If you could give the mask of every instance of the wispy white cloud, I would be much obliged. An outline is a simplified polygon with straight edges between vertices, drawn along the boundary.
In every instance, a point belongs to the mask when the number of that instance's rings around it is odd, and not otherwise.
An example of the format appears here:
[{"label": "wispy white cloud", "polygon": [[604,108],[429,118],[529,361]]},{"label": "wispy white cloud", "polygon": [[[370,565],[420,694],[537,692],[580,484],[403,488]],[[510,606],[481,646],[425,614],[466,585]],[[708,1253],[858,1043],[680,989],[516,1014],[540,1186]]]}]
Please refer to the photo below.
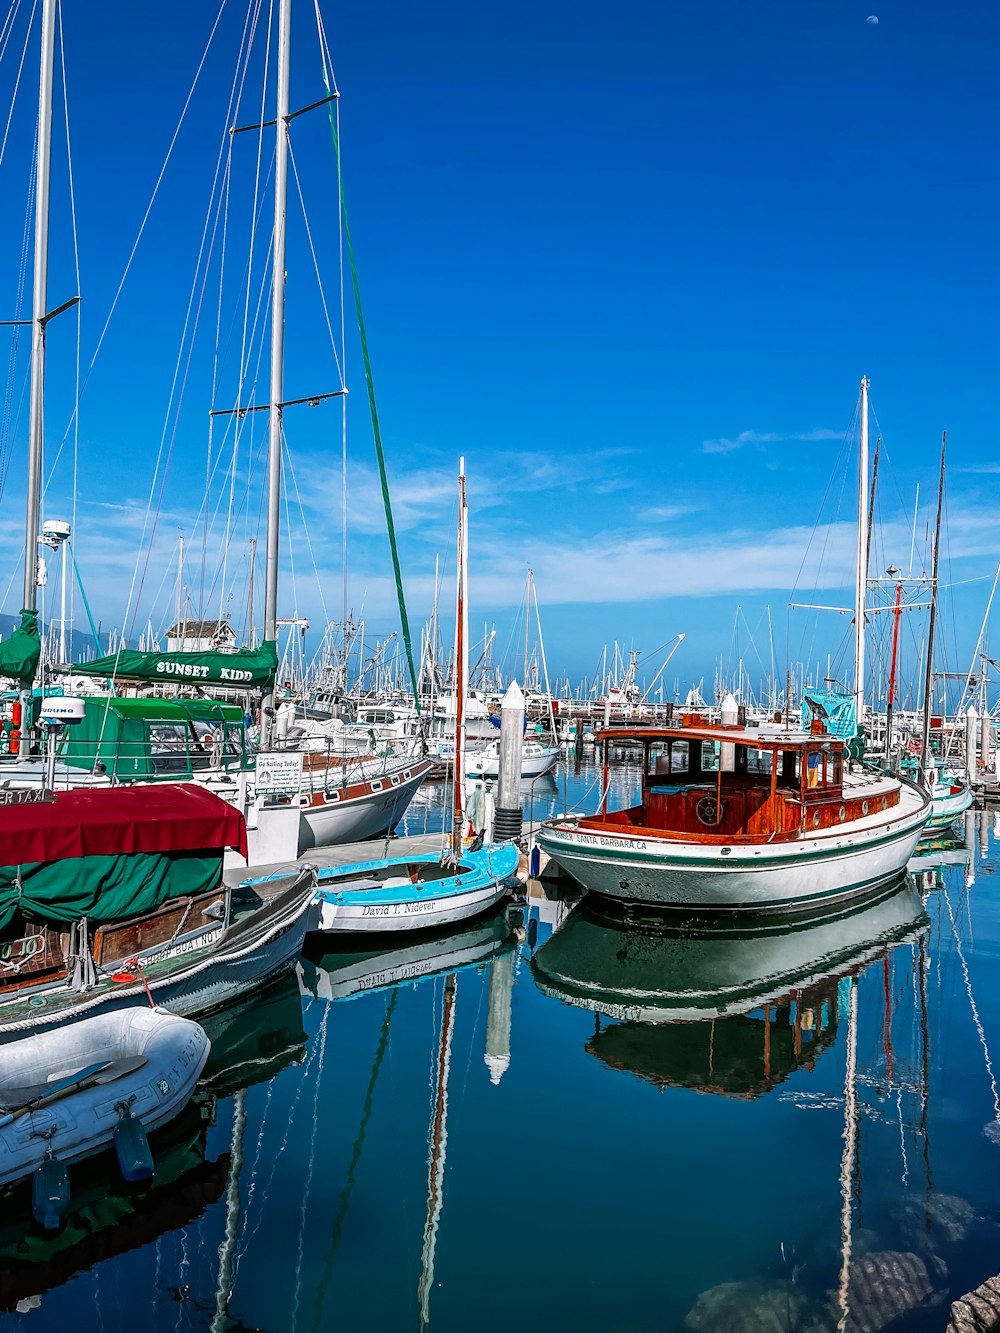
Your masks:
[{"label": "wispy white cloud", "polygon": [[779,443],[809,443],[839,440],[843,438],[844,433],[819,427],[807,431],[789,434],[748,430],[742,432],[734,438],[723,437],[712,440],[703,440],[702,451],[711,454],[725,454],[739,450],[749,446],[760,446]]}]

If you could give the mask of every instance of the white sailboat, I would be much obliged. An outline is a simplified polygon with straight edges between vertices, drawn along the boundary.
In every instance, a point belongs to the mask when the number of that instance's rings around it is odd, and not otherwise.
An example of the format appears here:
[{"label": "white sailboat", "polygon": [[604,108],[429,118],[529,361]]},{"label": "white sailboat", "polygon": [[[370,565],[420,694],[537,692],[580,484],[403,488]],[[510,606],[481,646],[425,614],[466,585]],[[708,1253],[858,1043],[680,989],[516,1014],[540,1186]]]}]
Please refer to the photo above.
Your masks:
[{"label": "white sailboat", "polygon": [[[506,897],[519,865],[520,852],[513,842],[466,848],[466,790],[464,782],[456,775],[449,846],[436,853],[375,859],[347,865],[317,865],[320,931],[362,934],[434,929],[452,925],[492,910]],[[458,482],[459,498],[455,658],[459,675],[455,719],[455,749],[459,759],[455,774],[465,771],[464,691],[468,676],[467,566],[468,528],[464,462],[462,458]]]}]

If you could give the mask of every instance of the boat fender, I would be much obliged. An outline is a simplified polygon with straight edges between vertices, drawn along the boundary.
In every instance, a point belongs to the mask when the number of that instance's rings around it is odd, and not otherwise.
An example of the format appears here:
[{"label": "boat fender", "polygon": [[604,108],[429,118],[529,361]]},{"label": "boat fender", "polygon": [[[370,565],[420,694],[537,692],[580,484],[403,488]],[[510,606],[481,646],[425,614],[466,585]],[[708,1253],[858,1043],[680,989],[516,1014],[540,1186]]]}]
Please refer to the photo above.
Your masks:
[{"label": "boat fender", "polygon": [[535,844],[531,849],[529,857],[529,878],[536,880],[540,878],[540,848]]},{"label": "boat fender", "polygon": [[22,713],[22,706],[20,701],[15,701],[12,706],[11,727],[9,734],[9,752],[13,755],[18,755],[20,748],[20,744]]},{"label": "boat fender", "polygon": [[68,1172],[65,1164],[54,1157],[49,1148],[45,1157],[34,1173],[32,1183],[32,1214],[36,1222],[47,1232],[55,1232],[60,1229],[69,1209],[70,1191]]},{"label": "boat fender", "polygon": [[118,1103],[115,1108],[119,1115],[119,1120],[114,1133],[114,1143],[121,1175],[126,1182],[133,1183],[148,1181],[153,1177],[154,1164],[145,1129],[140,1121],[132,1114],[131,1105],[134,1098]]}]

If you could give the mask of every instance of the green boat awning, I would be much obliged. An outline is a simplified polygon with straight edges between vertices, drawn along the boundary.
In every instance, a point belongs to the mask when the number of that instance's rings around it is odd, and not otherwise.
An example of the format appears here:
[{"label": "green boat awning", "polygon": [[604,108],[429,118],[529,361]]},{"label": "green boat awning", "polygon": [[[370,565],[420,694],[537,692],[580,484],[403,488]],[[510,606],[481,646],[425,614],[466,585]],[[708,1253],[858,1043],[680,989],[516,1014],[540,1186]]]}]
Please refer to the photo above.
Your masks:
[{"label": "green boat awning", "polygon": [[85,675],[154,681],[174,681],[184,684],[218,684],[245,688],[272,685],[277,671],[277,654],[275,641],[266,641],[256,649],[243,649],[227,653],[215,651],[160,653],[142,652],[124,649],[96,660],[74,665],[73,671]]},{"label": "green boat awning", "polygon": [[38,610],[22,609],[20,626],[5,640],[0,643],[0,678],[10,679],[26,685],[33,681],[40,656],[41,649],[38,625]]}]

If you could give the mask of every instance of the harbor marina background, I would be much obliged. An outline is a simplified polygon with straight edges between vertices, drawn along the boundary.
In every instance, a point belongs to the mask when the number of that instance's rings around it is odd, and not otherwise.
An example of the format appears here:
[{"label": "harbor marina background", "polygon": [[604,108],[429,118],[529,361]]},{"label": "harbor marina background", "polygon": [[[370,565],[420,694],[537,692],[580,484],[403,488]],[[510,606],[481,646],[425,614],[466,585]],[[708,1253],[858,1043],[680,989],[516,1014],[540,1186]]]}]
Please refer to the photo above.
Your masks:
[{"label": "harbor marina background", "polygon": [[[989,1071],[1000,991],[992,961],[1000,945],[1000,907],[993,892],[1000,848],[992,813],[970,812],[952,834],[927,848],[902,893],[815,928],[843,946],[818,948],[814,975],[803,943],[778,989],[738,996],[741,961],[751,972],[766,945],[735,928],[709,947],[730,966],[723,1004],[697,1022],[653,1022],[607,973],[626,968],[636,932],[602,923],[614,946],[588,969],[605,999],[590,1008],[543,991],[534,978],[560,925],[572,945],[572,902],[534,886],[520,918],[386,949],[310,947],[304,963],[253,1001],[215,1016],[206,1089],[213,1100],[179,1172],[165,1171],[153,1218],[143,1197],[89,1205],[91,1227],[110,1212],[136,1218],[137,1248],[89,1243],[79,1272],[5,1225],[0,1244],[2,1333],[28,1326],[57,1328],[86,1309],[107,1333],[130,1329],[138,1316],[153,1330],[215,1326],[232,1328],[419,1327],[446,1329],[508,1328],[513,1304],[524,1328],[633,1329],[750,1328],[764,1310],[782,1309],[786,1328],[834,1330],[844,1250],[844,1201],[850,1202],[849,1300],[874,1328],[941,1331],[952,1300],[996,1271],[998,1114]],[[429,827],[448,818],[443,786],[420,793],[407,817]],[[583,798],[598,774],[586,764],[565,779],[571,796]],[[627,761],[611,775],[623,801],[630,799],[637,769]],[[854,1168],[845,1172],[844,1126],[854,1097]],[[688,941],[684,990],[695,991],[698,940]],[[562,774],[534,803],[561,807]],[[501,1263],[510,1300],[487,1300]]]}]

